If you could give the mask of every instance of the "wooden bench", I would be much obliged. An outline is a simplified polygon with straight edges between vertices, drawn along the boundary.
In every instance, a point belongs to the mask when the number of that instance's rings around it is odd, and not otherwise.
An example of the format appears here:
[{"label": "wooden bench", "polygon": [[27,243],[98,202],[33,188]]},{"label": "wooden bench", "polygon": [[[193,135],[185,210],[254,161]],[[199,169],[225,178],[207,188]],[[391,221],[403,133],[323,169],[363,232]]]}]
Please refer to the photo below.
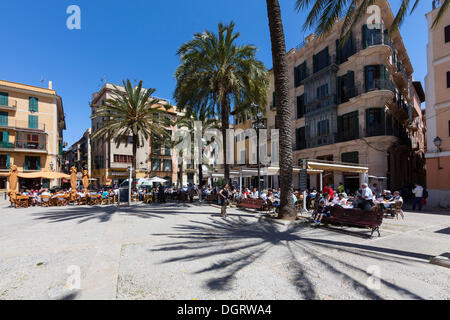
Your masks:
[{"label": "wooden bench", "polygon": [[217,203],[217,199],[218,195],[216,194],[211,194],[206,197],[206,202],[210,202],[218,204]]},{"label": "wooden bench", "polygon": [[377,230],[378,236],[380,236],[379,227],[381,226],[383,219],[383,211],[379,207],[375,207],[369,211],[365,211],[361,209],[357,208],[348,209],[338,206],[331,206],[330,209],[331,216],[327,217],[323,217],[322,222],[327,223],[334,225],[345,226],[360,228],[370,228],[372,231],[370,236],[372,237],[373,233]]},{"label": "wooden bench", "polygon": [[248,198],[244,199],[237,205],[238,207],[251,209],[262,210],[265,204],[265,201],[262,199],[251,199]]}]

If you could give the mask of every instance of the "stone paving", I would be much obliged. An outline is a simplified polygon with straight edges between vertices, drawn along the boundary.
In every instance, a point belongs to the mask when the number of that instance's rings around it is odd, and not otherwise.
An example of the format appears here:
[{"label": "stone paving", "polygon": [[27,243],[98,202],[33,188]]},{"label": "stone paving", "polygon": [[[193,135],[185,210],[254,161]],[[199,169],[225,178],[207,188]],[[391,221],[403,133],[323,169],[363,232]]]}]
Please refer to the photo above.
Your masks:
[{"label": "stone paving", "polygon": [[313,228],[302,220],[290,225],[275,223],[254,212],[230,209],[228,219],[221,218],[218,206],[181,204],[89,207],[85,206],[15,209],[0,204],[0,299],[248,299],[450,299],[450,269],[428,263],[431,256],[450,256],[450,215],[442,212],[438,214],[406,212],[405,220],[384,219],[380,237],[368,238],[369,230],[348,228]]}]

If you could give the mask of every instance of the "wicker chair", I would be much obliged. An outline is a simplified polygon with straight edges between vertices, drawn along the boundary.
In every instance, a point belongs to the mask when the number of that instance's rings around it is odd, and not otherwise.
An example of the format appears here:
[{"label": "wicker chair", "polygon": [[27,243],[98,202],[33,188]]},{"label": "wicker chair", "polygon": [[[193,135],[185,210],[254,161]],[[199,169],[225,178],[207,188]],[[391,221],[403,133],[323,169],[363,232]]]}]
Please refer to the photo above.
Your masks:
[{"label": "wicker chair", "polygon": [[17,196],[16,200],[15,201],[15,208],[28,208],[29,206],[29,196]]},{"label": "wicker chair", "polygon": [[404,214],[402,209],[403,203],[402,201],[395,201],[394,208],[393,208],[394,210],[393,211],[397,218],[398,220],[398,215],[401,215],[402,219],[404,219]]},{"label": "wicker chair", "polygon": [[50,207],[51,201],[49,200],[51,200],[50,196],[42,195],[44,196],[40,196],[40,206],[43,207]]},{"label": "wicker chair", "polygon": [[89,198],[89,205],[101,205],[102,201],[102,196],[100,195],[91,195]]}]

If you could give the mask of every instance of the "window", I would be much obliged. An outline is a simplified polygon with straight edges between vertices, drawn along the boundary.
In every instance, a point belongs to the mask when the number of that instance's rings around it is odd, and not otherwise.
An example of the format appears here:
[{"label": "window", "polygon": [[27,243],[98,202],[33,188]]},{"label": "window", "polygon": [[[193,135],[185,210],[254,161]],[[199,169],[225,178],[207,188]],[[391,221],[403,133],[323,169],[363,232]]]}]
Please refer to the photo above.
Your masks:
[{"label": "window", "polygon": [[294,68],[294,81],[295,87],[296,87],[300,86],[301,82],[308,76],[307,71],[306,61]]},{"label": "window", "polygon": [[385,133],[385,123],[384,108],[372,108],[366,110],[366,135],[370,137],[371,136],[377,136],[384,135]]},{"label": "window", "polygon": [[329,121],[326,119],[317,122],[317,136],[321,136],[328,135],[329,131]]},{"label": "window", "polygon": [[0,105],[8,106],[8,93],[0,92]]},{"label": "window", "polygon": [[374,90],[387,89],[389,80],[389,73],[384,65],[370,65],[364,67],[365,79],[365,86],[366,92]]},{"label": "window", "polygon": [[324,84],[319,86],[316,88],[316,94],[317,98],[322,98],[327,96],[328,94],[328,84]]},{"label": "window", "polygon": [[336,41],[336,51],[337,63],[340,64],[348,60],[348,56],[349,57],[354,54],[353,43],[353,36],[354,35],[350,34],[350,37],[344,45],[340,48],[339,49],[339,44],[340,42],[338,38]]},{"label": "window", "polygon": [[343,103],[347,102],[351,98],[355,96],[356,92],[354,80],[354,73],[353,71],[349,71],[344,75],[340,77],[337,77],[337,87],[338,99],[338,103]]},{"label": "window", "polygon": [[449,72],[448,71],[446,75],[447,79],[447,88],[450,88],[450,71]]},{"label": "window", "polygon": [[38,112],[38,98],[33,97],[29,97],[29,111],[32,112]]},{"label": "window", "polygon": [[0,126],[8,126],[8,112],[4,111],[0,111]]},{"label": "window", "polygon": [[363,48],[370,46],[382,44],[383,34],[381,28],[368,29],[367,25],[363,25],[362,28],[362,44]]},{"label": "window", "polygon": [[40,157],[29,156],[25,156],[25,170],[40,170],[41,168],[41,161]]},{"label": "window", "polygon": [[305,148],[306,146],[306,140],[305,131],[305,127],[301,127],[296,129],[296,150],[300,150]]},{"label": "window", "polygon": [[348,113],[338,117],[338,124],[337,122],[338,127],[337,134],[337,142],[341,142],[346,141],[357,139],[359,136],[359,126],[358,111]]},{"label": "window", "polygon": [[302,96],[297,96],[297,119],[302,118],[304,116],[305,112],[305,106],[304,99],[304,95],[300,95]]},{"label": "window", "polygon": [[328,47],[326,47],[326,48],[317,54],[315,55],[313,55],[313,71],[314,73],[319,71],[328,66],[329,64],[329,60]]},{"label": "window", "polygon": [[[3,154],[1,155],[0,156],[0,169],[9,169],[10,165],[10,156],[8,155]],[[0,189],[2,189],[1,187]]]},{"label": "window", "polygon": [[163,162],[163,170],[166,171],[172,171],[172,160],[168,159],[164,159]]},{"label": "window", "polygon": [[450,25],[449,25],[447,26],[446,26],[444,30],[445,36],[445,43],[450,42]]},{"label": "window", "polygon": [[100,169],[104,168],[104,156],[100,156],[102,155],[98,156],[95,156],[94,160],[94,164],[96,169]]},{"label": "window", "polygon": [[114,158],[114,162],[119,163],[132,163],[133,161],[133,156],[131,155],[116,155],[115,153]]},{"label": "window", "polygon": [[342,153],[341,156],[341,161],[347,163],[353,163],[358,164],[359,162],[359,154],[356,150],[356,152],[352,152]]},{"label": "window", "polygon": [[16,147],[19,148],[27,149],[44,150],[46,149],[46,135],[44,134],[31,133],[23,132],[17,132],[16,135]]},{"label": "window", "polygon": [[33,129],[38,129],[38,116],[34,115],[29,115],[28,118],[28,128]]},{"label": "window", "polygon": [[152,171],[161,171],[161,161],[158,159],[154,159],[151,161],[152,165]]},{"label": "window", "polygon": [[6,189],[7,187],[7,178],[5,177],[0,177],[0,189]]}]

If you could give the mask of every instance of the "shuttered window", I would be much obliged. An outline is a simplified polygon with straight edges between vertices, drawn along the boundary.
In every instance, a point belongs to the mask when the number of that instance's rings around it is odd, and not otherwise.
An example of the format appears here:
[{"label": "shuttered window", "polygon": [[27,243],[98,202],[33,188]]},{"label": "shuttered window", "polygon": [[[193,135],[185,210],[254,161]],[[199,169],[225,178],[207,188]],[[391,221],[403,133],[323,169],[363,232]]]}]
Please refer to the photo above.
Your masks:
[{"label": "shuttered window", "polygon": [[300,95],[302,96],[297,96],[297,119],[302,118],[304,116],[305,112],[305,106],[304,99],[304,95]]},{"label": "shuttered window", "polygon": [[450,88],[450,71],[446,73],[447,77],[447,88]]},{"label": "shuttered window", "polygon": [[0,92],[0,105],[8,106],[8,93]]},{"label": "shuttered window", "polygon": [[450,25],[449,25],[447,26],[446,26],[444,30],[445,36],[445,43],[450,42]]},{"label": "shuttered window", "polygon": [[353,163],[358,164],[359,162],[359,154],[356,150],[356,152],[352,152],[342,153],[341,156],[341,161],[347,163]]},{"label": "shuttered window", "polygon": [[29,111],[32,112],[38,112],[38,98],[33,97],[29,97]]},{"label": "shuttered window", "polygon": [[0,126],[8,126],[8,112],[4,111],[0,111]]},{"label": "shuttered window", "polygon": [[38,129],[38,116],[33,115],[29,115],[28,118],[28,128],[33,129]]}]

